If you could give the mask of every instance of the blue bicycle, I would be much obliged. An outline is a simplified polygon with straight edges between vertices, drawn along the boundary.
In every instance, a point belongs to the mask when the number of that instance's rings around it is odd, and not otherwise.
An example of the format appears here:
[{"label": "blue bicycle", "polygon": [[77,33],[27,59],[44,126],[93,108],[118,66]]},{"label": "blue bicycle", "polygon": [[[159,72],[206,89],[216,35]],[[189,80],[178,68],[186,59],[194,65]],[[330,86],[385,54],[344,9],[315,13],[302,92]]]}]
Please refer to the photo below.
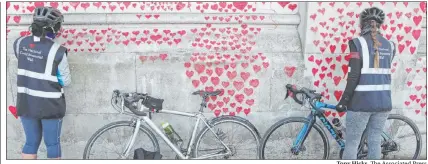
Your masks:
[{"label": "blue bicycle", "polygon": [[[345,144],[344,135],[345,131],[338,118],[333,119],[332,123],[326,118],[324,108],[335,109],[336,106],[321,102],[322,95],[310,89],[306,88],[297,89],[290,84],[286,84],[287,92],[286,98],[290,96],[299,104],[310,108],[310,113],[306,118],[302,117],[291,117],[283,119],[277,122],[269,128],[262,139],[259,149],[259,159],[329,159],[330,150],[329,141],[325,131],[320,124],[316,122],[318,116],[321,123],[335,140],[340,148],[339,154],[341,159]],[[418,159],[422,146],[421,135],[416,125],[408,118],[404,116],[395,114],[391,114],[384,128],[391,128],[391,130],[384,130],[382,145],[382,149],[383,159]],[[358,154],[358,159],[365,159],[367,156],[367,135],[364,131],[359,147]]]}]

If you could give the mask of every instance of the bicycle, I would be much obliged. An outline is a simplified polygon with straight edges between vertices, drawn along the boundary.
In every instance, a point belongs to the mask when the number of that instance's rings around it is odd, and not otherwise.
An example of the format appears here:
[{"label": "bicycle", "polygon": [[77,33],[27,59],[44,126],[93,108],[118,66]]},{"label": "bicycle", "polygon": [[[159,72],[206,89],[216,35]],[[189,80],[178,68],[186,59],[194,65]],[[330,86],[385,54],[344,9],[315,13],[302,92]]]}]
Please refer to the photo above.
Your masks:
[{"label": "bicycle", "polygon": [[[284,151],[290,151],[291,155],[285,157],[291,157],[298,158],[300,157],[297,155],[306,153],[308,148],[313,148],[315,149],[307,154],[314,156],[322,152],[322,158],[317,157],[314,159],[329,159],[330,149],[329,142],[326,133],[316,120],[317,117],[335,140],[340,147],[340,158],[341,160],[345,144],[344,136],[338,125],[337,127],[332,125],[337,125],[339,119],[332,120],[333,124],[325,117],[323,108],[333,109],[337,106],[321,102],[322,95],[313,90],[304,87],[298,90],[290,84],[286,84],[287,92],[285,99],[291,95],[295,102],[304,106],[308,104],[311,106],[305,106],[311,109],[309,114],[306,118],[302,117],[291,117],[283,119],[277,122],[269,128],[263,137],[260,145],[259,152],[260,159],[266,159],[266,157],[275,153],[284,154]],[[410,125],[410,129],[413,133],[409,135],[407,131],[404,137],[396,135],[397,140],[390,134],[384,131],[382,135],[382,153],[384,159],[395,158],[403,155],[391,155],[392,153],[397,152],[404,146],[409,145],[406,143],[401,144],[397,141],[403,139],[402,142],[408,142],[410,137],[416,137],[416,150],[410,152],[411,159],[417,159],[420,153],[422,145],[421,142],[421,135],[416,125],[408,118],[404,116],[395,114],[390,114],[387,120],[393,120],[393,126],[395,131],[399,131],[403,129],[401,125],[397,123],[399,121],[405,122],[402,125]],[[283,139],[274,140],[272,133],[276,132],[280,133],[282,131],[276,129],[292,123],[303,123],[303,128],[296,127],[297,137],[292,136],[290,141]],[[364,131],[358,150],[358,159],[363,159],[367,157],[367,132]],[[312,134],[319,134],[321,138],[318,137],[308,137],[314,140],[307,140],[308,136],[313,128],[319,133],[311,133]],[[292,145],[290,149],[286,149],[282,148],[276,149],[277,147],[285,145],[288,141]],[[307,146],[318,141],[323,141],[319,146],[315,145]],[[296,96],[301,95],[300,101]],[[266,144],[268,141],[272,141],[273,143]],[[290,129],[288,133],[292,133]],[[301,159],[308,159],[306,158],[300,158]],[[389,125],[385,125],[387,128]]]},{"label": "bicycle", "polygon": [[[214,128],[227,123],[232,123],[232,125],[237,125],[245,129],[251,134],[243,136],[242,133],[234,136],[244,138],[246,142],[241,141],[236,143],[248,143],[248,138],[255,140],[255,145],[249,144],[245,146],[255,146],[252,156],[257,158],[260,135],[254,125],[244,118],[237,116],[225,116],[225,115],[208,120],[203,114],[203,109],[207,107],[207,101],[209,97],[221,94],[221,91],[208,92],[202,91],[196,91],[192,95],[200,95],[203,99],[198,113],[189,113],[162,109],[163,99],[159,99],[151,97],[147,94],[137,93],[121,93],[114,89],[111,101],[112,106],[122,114],[128,115],[133,117],[131,121],[120,121],[111,123],[106,125],[94,133],[87,143],[85,147],[83,159],[91,159],[90,156],[96,154],[91,152],[91,150],[97,150],[93,147],[100,136],[107,131],[120,127],[127,127],[133,130],[131,137],[127,140],[125,148],[121,152],[117,152],[117,146],[113,144],[115,151],[119,156],[118,159],[127,159],[131,157],[131,150],[137,140],[142,140],[144,137],[137,137],[139,133],[145,134],[150,141],[144,143],[149,145],[152,152],[160,152],[159,144],[154,133],[161,137],[165,142],[176,154],[176,159],[196,159],[219,158],[229,159],[237,154],[238,149],[235,146],[225,143],[226,137],[226,133],[219,129],[215,131]],[[179,135],[174,130],[175,139],[164,134],[154,123],[151,119],[155,113],[162,113],[187,117],[192,118],[196,118],[196,122],[192,132],[191,137],[186,148],[183,148],[183,141]],[[209,143],[202,143],[202,138],[208,134],[208,130],[214,137],[218,147],[216,150],[212,139],[207,140]],[[201,121],[205,125],[197,135],[197,130]],[[204,151],[212,151],[208,154],[203,154]],[[199,149],[205,146],[211,149]],[[124,110],[124,107],[128,108],[131,112]],[[110,158],[111,154],[106,153],[106,156]],[[147,123],[148,128],[141,123]],[[110,144],[116,140],[110,139]],[[100,145],[109,145],[109,144],[97,144]],[[120,131],[116,133],[124,133]],[[118,103],[122,104],[119,107]],[[105,148],[100,151],[105,151]],[[229,125],[228,127],[234,127]],[[245,151],[249,151],[247,148]],[[231,129],[235,131],[236,129]]]}]

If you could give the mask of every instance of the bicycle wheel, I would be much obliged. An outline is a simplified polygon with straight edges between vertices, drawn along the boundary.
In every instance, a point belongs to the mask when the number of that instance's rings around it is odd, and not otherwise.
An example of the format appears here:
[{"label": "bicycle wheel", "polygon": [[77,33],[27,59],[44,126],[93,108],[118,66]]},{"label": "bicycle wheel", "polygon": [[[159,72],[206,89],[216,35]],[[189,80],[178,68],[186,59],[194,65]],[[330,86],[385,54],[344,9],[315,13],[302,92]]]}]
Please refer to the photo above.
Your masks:
[{"label": "bicycle wheel", "polygon": [[305,124],[309,124],[309,120],[305,118],[301,117],[290,117],[279,121],[270,127],[265,134],[261,141],[260,151],[259,149],[260,154],[259,155],[261,159],[328,159],[330,149],[328,139],[324,131],[319,124],[315,123],[312,127],[316,130],[314,132],[313,128],[309,133],[301,148],[300,152],[296,155],[293,153],[291,151],[293,143],[302,129]]},{"label": "bicycle wheel", "polygon": [[[383,159],[415,160],[419,157],[422,145],[421,136],[420,132],[416,125],[408,118],[404,116],[395,114],[390,114],[385,124],[384,131],[382,138],[382,151]],[[367,156],[367,134],[366,130],[363,134],[359,149],[358,155],[359,159],[365,159]]]},{"label": "bicycle wheel", "polygon": [[207,158],[203,159],[257,159],[259,140],[260,142],[260,136],[256,128],[250,122],[245,119],[241,117],[235,116],[222,116],[213,119],[208,123],[212,129],[216,134],[219,138],[218,140],[212,131],[206,126],[200,131],[196,138],[195,143],[193,149],[193,157],[196,158],[206,156],[210,154],[223,154],[227,153],[227,148],[225,148],[221,142],[223,142],[230,149],[231,153],[230,155],[219,156]]},{"label": "bicycle wheel", "polygon": [[[131,121],[118,121],[106,125],[93,134],[86,144],[83,156],[83,159],[119,159],[121,154],[125,151],[128,141],[132,136],[135,129],[135,123]],[[149,129],[142,125],[141,124],[140,129],[137,138],[136,136],[135,142],[130,151],[127,159],[132,159],[133,157],[134,149],[141,148],[145,149],[145,150],[154,152],[159,150],[159,144],[155,136]],[[109,134],[105,132],[113,133],[114,134]],[[100,146],[100,148],[94,147],[96,146]],[[105,139],[101,138],[105,137]]]}]

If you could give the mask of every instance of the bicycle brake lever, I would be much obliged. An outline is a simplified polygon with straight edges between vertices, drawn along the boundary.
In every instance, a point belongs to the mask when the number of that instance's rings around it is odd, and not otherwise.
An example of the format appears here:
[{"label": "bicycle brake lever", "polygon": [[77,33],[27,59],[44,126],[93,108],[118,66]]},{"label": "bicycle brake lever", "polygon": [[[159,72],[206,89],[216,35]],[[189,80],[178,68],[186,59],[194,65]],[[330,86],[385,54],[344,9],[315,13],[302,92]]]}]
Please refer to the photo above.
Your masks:
[{"label": "bicycle brake lever", "polygon": [[114,101],[116,105],[118,102],[117,96],[116,95],[114,99],[116,99]]},{"label": "bicycle brake lever", "polygon": [[289,96],[289,90],[287,88],[287,92],[286,95],[284,99],[285,101]]},{"label": "bicycle brake lever", "polygon": [[124,98],[125,97],[121,96],[122,101],[121,104],[121,115],[124,111],[124,108],[123,110],[124,106]]}]

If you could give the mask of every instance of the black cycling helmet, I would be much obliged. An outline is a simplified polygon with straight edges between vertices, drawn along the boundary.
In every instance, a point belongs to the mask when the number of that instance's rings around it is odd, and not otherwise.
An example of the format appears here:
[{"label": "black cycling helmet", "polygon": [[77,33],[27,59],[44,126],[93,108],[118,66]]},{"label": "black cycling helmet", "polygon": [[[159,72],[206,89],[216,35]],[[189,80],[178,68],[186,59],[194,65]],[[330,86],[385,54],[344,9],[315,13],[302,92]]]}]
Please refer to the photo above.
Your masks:
[{"label": "black cycling helmet", "polygon": [[369,21],[374,20],[379,24],[383,24],[385,17],[385,13],[380,9],[376,7],[371,7],[373,8],[368,8],[363,10],[363,11],[360,15],[360,24],[362,24]]},{"label": "black cycling helmet", "polygon": [[[33,21],[45,25],[43,26],[52,28],[56,27],[57,28],[61,26],[62,22],[64,21],[64,17],[61,12],[57,9],[50,7],[39,7],[35,9],[33,16]],[[55,29],[55,31],[59,30],[60,29]]]}]

